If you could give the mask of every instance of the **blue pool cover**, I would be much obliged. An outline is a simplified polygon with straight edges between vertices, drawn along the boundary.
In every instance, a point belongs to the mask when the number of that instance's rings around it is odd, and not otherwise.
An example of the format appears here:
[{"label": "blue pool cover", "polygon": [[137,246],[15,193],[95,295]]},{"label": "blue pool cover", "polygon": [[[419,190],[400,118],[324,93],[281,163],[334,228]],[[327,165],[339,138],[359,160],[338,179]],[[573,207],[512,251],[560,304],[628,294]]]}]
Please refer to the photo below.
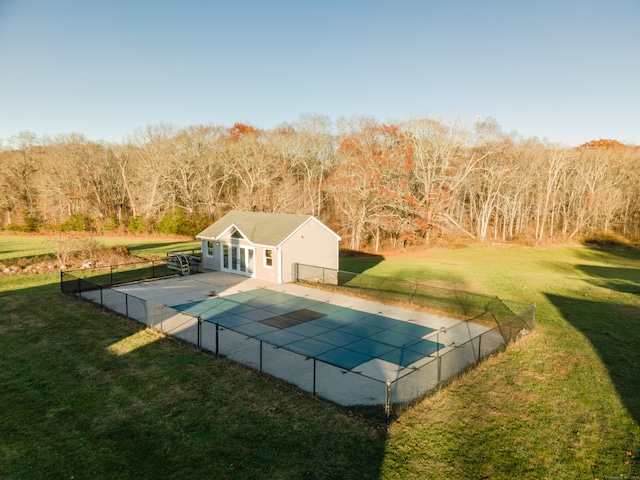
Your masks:
[{"label": "blue pool cover", "polygon": [[369,313],[266,289],[258,289],[171,307],[237,332],[301,354],[321,360],[347,370],[351,370],[366,362],[377,358],[405,367],[439,350],[444,345],[422,338],[435,330],[424,326],[376,314]]}]

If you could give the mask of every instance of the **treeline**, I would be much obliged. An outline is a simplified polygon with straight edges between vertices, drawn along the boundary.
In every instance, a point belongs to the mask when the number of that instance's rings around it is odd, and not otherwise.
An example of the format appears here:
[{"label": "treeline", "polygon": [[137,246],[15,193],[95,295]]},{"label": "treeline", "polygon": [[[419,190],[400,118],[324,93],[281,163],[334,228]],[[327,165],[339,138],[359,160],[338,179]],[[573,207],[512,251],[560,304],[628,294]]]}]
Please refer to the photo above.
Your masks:
[{"label": "treeline", "polygon": [[308,115],[295,123],[270,130],[259,130],[247,125],[176,127],[164,124],[143,128],[121,143],[97,143],[75,134],[53,138],[40,138],[26,131],[3,142],[0,152],[0,226],[5,229],[33,231],[41,229],[146,232],[192,234],[232,209],[313,214],[343,236],[343,246],[353,248],[428,244],[442,238],[462,236],[480,241],[567,239],[596,234],[615,234],[634,239],[640,237],[640,149],[612,141],[594,141],[574,149],[504,134],[492,120],[469,123],[419,119],[390,125],[368,118],[343,119],[334,124],[324,116]]}]

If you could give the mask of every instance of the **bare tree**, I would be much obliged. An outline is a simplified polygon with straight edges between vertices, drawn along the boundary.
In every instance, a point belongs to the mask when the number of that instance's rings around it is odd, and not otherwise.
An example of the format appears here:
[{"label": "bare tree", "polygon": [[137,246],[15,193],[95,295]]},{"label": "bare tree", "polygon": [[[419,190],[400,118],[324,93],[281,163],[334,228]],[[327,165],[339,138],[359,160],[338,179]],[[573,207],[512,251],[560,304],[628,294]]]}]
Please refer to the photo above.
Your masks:
[{"label": "bare tree", "polygon": [[13,153],[6,155],[7,166],[5,166],[6,176],[5,182],[13,197],[13,204],[19,204],[24,210],[25,214],[32,218],[37,217],[36,202],[38,192],[36,184],[37,176],[42,164],[43,150],[36,135],[32,132],[24,131],[9,138],[8,144]]},{"label": "bare tree", "polygon": [[413,153],[414,183],[413,190],[419,202],[419,208],[424,224],[425,239],[428,244],[432,236],[445,232],[463,233],[472,236],[455,218],[457,209],[462,203],[464,186],[469,176],[477,166],[477,158],[470,153],[468,148],[472,133],[460,120],[449,126],[438,120],[424,118],[410,121],[402,124],[402,129],[411,145]]}]

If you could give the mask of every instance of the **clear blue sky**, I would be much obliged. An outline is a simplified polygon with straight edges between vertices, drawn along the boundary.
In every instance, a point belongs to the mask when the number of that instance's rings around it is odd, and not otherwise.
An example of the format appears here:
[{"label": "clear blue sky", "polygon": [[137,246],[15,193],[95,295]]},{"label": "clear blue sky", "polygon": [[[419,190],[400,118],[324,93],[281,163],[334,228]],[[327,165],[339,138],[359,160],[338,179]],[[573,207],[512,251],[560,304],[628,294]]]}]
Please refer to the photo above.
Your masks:
[{"label": "clear blue sky", "polygon": [[419,0],[229,0],[225,1],[59,0],[0,0],[0,140],[27,129],[41,136],[77,132],[93,140],[119,142],[142,126],[166,122],[180,126],[207,124],[230,126],[238,120],[263,129],[294,121],[302,114],[318,113],[336,120],[341,116],[370,115],[385,123],[423,116],[447,119],[493,117],[505,131],[573,145],[601,137],[640,145],[640,0]]}]

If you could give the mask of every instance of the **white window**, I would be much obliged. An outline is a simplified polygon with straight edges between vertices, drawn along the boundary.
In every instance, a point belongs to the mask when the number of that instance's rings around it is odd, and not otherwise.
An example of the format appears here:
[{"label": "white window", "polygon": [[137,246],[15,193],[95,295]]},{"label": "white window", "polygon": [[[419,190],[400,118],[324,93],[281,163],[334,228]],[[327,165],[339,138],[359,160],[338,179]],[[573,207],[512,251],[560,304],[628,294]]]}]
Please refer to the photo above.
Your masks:
[{"label": "white window", "polygon": [[214,245],[213,241],[209,240],[208,242],[207,240],[207,256],[212,257],[213,257],[214,253]]},{"label": "white window", "polygon": [[273,266],[273,250],[271,249],[265,249],[264,252],[264,263],[265,267],[272,268]]}]

